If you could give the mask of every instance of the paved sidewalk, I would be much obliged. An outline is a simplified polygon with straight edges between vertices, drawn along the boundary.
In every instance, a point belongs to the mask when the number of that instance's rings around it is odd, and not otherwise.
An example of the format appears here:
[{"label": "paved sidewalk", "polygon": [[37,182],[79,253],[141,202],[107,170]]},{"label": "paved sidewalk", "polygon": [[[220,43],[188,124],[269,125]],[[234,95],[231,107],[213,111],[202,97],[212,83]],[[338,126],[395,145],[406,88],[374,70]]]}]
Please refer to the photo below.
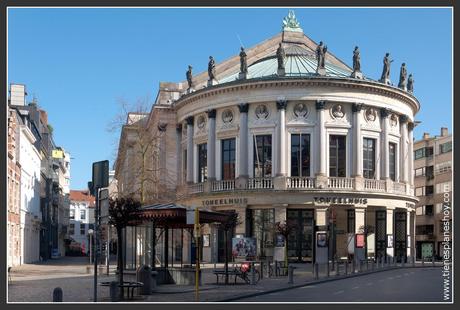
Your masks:
[{"label": "paved sidewalk", "polygon": [[[53,289],[60,286],[63,290],[64,302],[92,302],[93,292],[93,274],[86,274],[87,260],[72,258],[65,259],[44,263],[17,267],[12,274],[13,281],[8,287],[8,302],[51,302]],[[212,272],[215,264],[204,264],[202,268],[202,285],[200,289],[199,302],[214,302],[238,300],[244,296],[252,296],[299,287],[309,283],[316,282],[312,270],[312,264],[293,264],[296,268],[294,274],[294,284],[288,284],[288,276],[283,276],[268,278],[266,274],[256,285],[248,285],[242,279],[238,278],[237,283],[228,285],[216,284],[216,277]],[[173,285],[159,285],[156,292],[151,295],[141,296],[136,296],[134,300],[125,302],[195,302],[195,286]],[[342,264],[340,271],[340,275],[336,277],[336,271],[331,271],[328,279],[324,268],[319,270],[319,277],[321,282],[344,278],[345,269]],[[109,295],[109,288],[98,286],[98,302],[110,302]],[[113,268],[110,275],[99,274],[97,282],[117,280]],[[362,265],[363,272],[358,275],[366,274],[366,266]],[[223,268],[223,264],[217,264],[217,268]],[[369,272],[372,272],[372,267],[369,263]],[[425,264],[425,267],[429,267],[433,264]],[[406,264],[406,267],[411,267],[411,264]],[[374,272],[378,267],[374,265]],[[233,283],[232,276],[229,283]],[[416,265],[421,267],[420,262]],[[352,272],[350,267],[348,273]],[[126,280],[130,278],[125,276]]]}]

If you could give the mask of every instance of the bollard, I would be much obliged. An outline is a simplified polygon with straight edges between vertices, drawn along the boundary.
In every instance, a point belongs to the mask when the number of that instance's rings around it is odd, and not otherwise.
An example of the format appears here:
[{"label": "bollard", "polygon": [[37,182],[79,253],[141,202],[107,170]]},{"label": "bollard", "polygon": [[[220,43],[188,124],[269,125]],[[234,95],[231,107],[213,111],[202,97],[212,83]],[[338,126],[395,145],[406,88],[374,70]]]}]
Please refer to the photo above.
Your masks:
[{"label": "bollard", "polygon": [[275,271],[275,275],[277,278],[278,274],[278,261],[275,260],[274,262],[275,266],[274,264]]},{"label": "bollard", "polygon": [[362,268],[363,262],[361,259],[359,262],[359,272],[362,272]]},{"label": "bollard", "polygon": [[415,256],[413,256],[412,259],[412,267],[415,267]]},{"label": "bollard", "polygon": [[263,267],[264,265],[262,261],[260,263],[260,279],[263,279],[264,271]]},{"label": "bollard", "polygon": [[326,266],[327,270],[326,274],[328,278],[330,276],[329,261],[328,261]]},{"label": "bollard", "polygon": [[374,271],[375,267],[375,265],[374,267],[375,262],[373,259],[371,262],[371,270]]},{"label": "bollard", "polygon": [[354,274],[356,270],[356,259],[353,259],[352,262],[352,272],[350,273]]},{"label": "bollard", "polygon": [[435,266],[435,259],[433,254],[432,257],[432,265]]},{"label": "bollard", "polygon": [[251,285],[255,285],[256,284],[255,281],[255,269],[254,262],[251,262],[251,281],[250,279]]},{"label": "bollard", "polygon": [[425,257],[422,257],[422,268],[424,265],[425,261]]},{"label": "bollard", "polygon": [[340,276],[340,266],[338,261],[336,261],[336,276]]},{"label": "bollard", "polygon": [[288,265],[288,284],[293,284],[294,268],[292,265]]},{"label": "bollard", "polygon": [[63,293],[62,288],[58,287],[56,287],[53,291],[53,302],[62,302],[63,300]]},{"label": "bollard", "polygon": [[334,259],[332,259],[332,262],[331,271],[334,271],[335,270]]},{"label": "bollard", "polygon": [[369,261],[370,260],[366,259],[366,271],[369,271]]},{"label": "bollard", "polygon": [[349,265],[348,259],[345,263],[345,276],[349,275],[348,274],[348,263]]},{"label": "bollard", "polygon": [[315,279],[318,280],[319,278],[318,270],[319,266],[318,268],[318,263],[315,263],[314,265],[315,275]]},{"label": "bollard", "polygon": [[119,288],[118,283],[117,281],[114,281],[110,282],[110,298],[111,302],[115,302],[118,301],[119,295]]}]

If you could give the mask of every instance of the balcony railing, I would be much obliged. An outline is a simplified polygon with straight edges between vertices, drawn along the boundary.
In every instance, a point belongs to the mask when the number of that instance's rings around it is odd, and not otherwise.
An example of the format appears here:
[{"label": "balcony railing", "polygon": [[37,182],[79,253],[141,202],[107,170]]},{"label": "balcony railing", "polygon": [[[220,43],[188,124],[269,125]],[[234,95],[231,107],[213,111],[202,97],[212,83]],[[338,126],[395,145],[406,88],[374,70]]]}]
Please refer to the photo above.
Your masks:
[{"label": "balcony railing", "polygon": [[266,178],[253,178],[248,180],[248,189],[272,189],[273,187],[273,182],[272,178],[268,177],[264,177]]},{"label": "balcony railing", "polygon": [[244,190],[305,190],[310,191],[314,190],[333,191],[337,190],[352,191],[361,191],[383,193],[393,194],[410,195],[413,188],[409,189],[405,183],[401,183],[383,180],[369,179],[364,179],[358,183],[359,180],[354,178],[336,177],[319,178],[311,177],[278,177],[264,177],[262,178],[250,178],[245,180],[218,180],[214,181],[190,184],[186,185],[188,195],[190,194],[228,192]]},{"label": "balcony railing", "polygon": [[354,187],[354,180],[353,178],[337,177],[329,177],[328,180],[328,188],[339,189],[353,189]]},{"label": "balcony railing", "polygon": [[314,189],[315,187],[315,178],[309,177],[287,177],[287,188],[290,189]]},{"label": "balcony railing", "polygon": [[406,185],[403,183],[394,182],[393,185],[393,192],[403,194],[407,193],[406,192]]},{"label": "balcony railing", "polygon": [[222,180],[218,181],[213,181],[211,184],[211,190],[212,192],[231,191],[235,189],[235,180]]},{"label": "balcony railing", "polygon": [[191,194],[202,193],[204,189],[204,183],[197,183],[189,185],[189,193]]},{"label": "balcony railing", "polygon": [[366,179],[364,181],[364,186],[365,190],[369,190],[373,191],[384,192],[386,191],[386,183],[384,180]]}]

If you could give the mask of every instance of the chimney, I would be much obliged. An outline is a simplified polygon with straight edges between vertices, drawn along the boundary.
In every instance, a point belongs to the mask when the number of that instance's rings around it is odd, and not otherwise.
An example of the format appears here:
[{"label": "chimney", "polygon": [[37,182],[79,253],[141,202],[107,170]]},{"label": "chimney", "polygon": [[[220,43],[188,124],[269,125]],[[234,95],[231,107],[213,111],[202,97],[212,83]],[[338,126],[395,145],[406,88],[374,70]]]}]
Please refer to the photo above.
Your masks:
[{"label": "chimney", "polygon": [[428,140],[430,137],[429,133],[426,133],[426,131],[423,135],[423,140]]},{"label": "chimney", "polygon": [[21,106],[25,106],[25,98],[27,94],[25,89],[25,85],[17,84],[10,84],[10,104],[12,105]]},{"label": "chimney", "polygon": [[448,136],[448,128],[444,127],[441,127],[441,136],[443,137]]},{"label": "chimney", "polygon": [[40,114],[40,118],[42,122],[45,126],[49,123],[48,122],[47,112],[43,110],[39,110]]}]

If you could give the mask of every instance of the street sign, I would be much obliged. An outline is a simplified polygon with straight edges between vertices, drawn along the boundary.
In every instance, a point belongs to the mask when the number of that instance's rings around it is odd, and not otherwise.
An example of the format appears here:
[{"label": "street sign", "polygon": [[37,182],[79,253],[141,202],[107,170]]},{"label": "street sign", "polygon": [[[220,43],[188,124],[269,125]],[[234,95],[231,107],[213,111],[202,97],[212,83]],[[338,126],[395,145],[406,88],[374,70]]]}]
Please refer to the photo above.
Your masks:
[{"label": "street sign", "polygon": [[92,168],[92,184],[95,190],[99,188],[109,187],[108,186],[108,181],[109,161],[107,160],[103,160],[105,161],[94,162]]}]

